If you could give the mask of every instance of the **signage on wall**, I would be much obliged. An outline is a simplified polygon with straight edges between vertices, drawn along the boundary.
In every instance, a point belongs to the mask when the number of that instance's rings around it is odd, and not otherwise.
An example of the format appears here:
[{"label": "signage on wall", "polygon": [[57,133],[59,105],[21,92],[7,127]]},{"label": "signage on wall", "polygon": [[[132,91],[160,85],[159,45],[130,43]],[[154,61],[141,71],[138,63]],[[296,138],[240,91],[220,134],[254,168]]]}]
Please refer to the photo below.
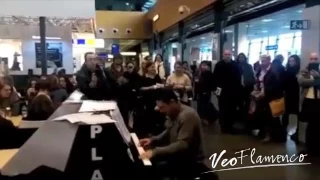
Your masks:
[{"label": "signage on wall", "polygon": [[265,50],[277,50],[278,49],[278,45],[268,45],[270,46],[266,46]]},{"label": "signage on wall", "polygon": [[85,46],[89,47],[102,48],[104,48],[104,40],[102,39],[73,39],[72,41],[73,45],[76,45],[78,47],[87,47]]},{"label": "signage on wall", "polygon": [[120,48],[119,44],[112,44],[111,52],[113,55],[118,54],[120,54]]},{"label": "signage on wall", "polygon": [[290,23],[290,30],[305,30],[309,29],[309,21],[307,20],[291,20]]},{"label": "signage on wall", "polygon": [[[47,56],[47,67],[50,68],[61,68],[63,65],[63,58],[62,47],[62,43],[47,43],[47,52],[46,50]],[[35,43],[35,48],[36,64],[36,68],[41,68],[41,65],[43,58],[41,50],[41,44],[39,43]]]}]

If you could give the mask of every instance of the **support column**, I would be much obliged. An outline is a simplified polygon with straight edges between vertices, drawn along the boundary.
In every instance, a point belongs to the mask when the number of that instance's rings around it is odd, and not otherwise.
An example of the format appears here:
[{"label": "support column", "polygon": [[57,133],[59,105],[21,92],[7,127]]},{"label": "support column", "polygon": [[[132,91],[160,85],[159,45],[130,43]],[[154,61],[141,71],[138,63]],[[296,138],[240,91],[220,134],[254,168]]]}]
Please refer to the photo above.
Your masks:
[{"label": "support column", "polygon": [[224,39],[223,43],[224,41],[223,46],[223,50],[230,50],[232,52],[234,40],[234,26],[231,26],[231,28],[225,29],[223,32],[223,41]]},{"label": "support column", "polygon": [[[158,34],[157,45],[157,49],[158,49],[162,50],[159,52],[163,55],[161,56],[164,56],[166,50],[165,48],[165,44],[163,38],[164,40],[164,33],[162,32]],[[168,59],[164,59],[165,63],[166,62],[170,61]]]},{"label": "support column", "polygon": [[219,35],[218,36],[217,40],[218,42],[218,46],[216,50],[213,49],[213,56],[212,54],[213,60],[221,60],[222,58],[224,43],[224,37],[223,28],[225,23],[223,21],[223,12],[224,10],[223,5],[223,1],[221,0],[219,0],[214,3],[213,2],[214,14],[214,33]]},{"label": "support column", "polygon": [[40,29],[40,44],[42,57],[41,62],[41,69],[42,75],[47,75],[47,54],[46,49],[47,51],[46,38],[46,18],[44,17],[40,17],[39,19],[40,25],[39,23]]},{"label": "support column", "polygon": [[239,36],[239,25],[238,23],[234,25],[233,40],[234,45],[233,48],[234,48],[233,51],[235,57],[239,54],[238,50]]},{"label": "support column", "polygon": [[310,0],[306,2],[306,7],[303,11],[303,20],[309,20],[309,29],[307,30],[302,30],[301,54],[302,59],[301,66],[303,69],[308,63],[308,61],[310,53],[320,53],[320,6],[320,2],[316,1],[319,3],[315,5],[315,1]]},{"label": "support column", "polygon": [[178,50],[180,49],[180,51],[178,53],[179,57],[180,55],[180,59],[183,63],[184,59],[184,51],[185,47],[184,42],[184,24],[181,20],[178,25],[179,25],[178,28],[179,34],[179,38],[178,43],[179,41],[180,48],[178,46]]},{"label": "support column", "polygon": [[240,23],[236,25],[238,25],[238,28],[237,39],[234,40],[238,42],[236,43],[235,41],[235,51],[238,53],[236,54],[243,53],[248,57],[249,55],[249,49],[248,38],[247,33],[248,35],[249,24],[245,23]]}]

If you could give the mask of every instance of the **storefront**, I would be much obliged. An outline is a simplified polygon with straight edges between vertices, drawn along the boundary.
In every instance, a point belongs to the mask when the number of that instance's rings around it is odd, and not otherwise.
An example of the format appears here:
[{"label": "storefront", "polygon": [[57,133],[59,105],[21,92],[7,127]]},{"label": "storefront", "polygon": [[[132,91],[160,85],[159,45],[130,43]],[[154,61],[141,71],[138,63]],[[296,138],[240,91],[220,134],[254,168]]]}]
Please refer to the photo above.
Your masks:
[{"label": "storefront", "polygon": [[213,33],[208,33],[188,39],[185,40],[185,44],[186,44],[184,52],[185,61],[190,62],[195,61],[199,62],[200,61],[207,60],[212,61],[212,57],[213,37]]},{"label": "storefront", "polygon": [[[187,61],[189,64],[196,60],[199,63],[204,60],[213,61],[213,64],[221,58],[222,50],[227,49],[233,51],[233,60],[239,53],[243,53],[248,57],[249,63],[252,64],[259,60],[261,55],[268,54],[273,58],[279,54],[283,55],[285,59],[284,64],[289,56],[294,54],[301,55],[302,30],[290,30],[290,20],[303,20],[302,12],[305,7],[305,4],[287,4],[283,3],[280,8],[277,4],[271,7],[265,7],[265,9],[260,11],[255,15],[248,13],[242,16],[238,19],[234,14],[231,18],[221,20],[222,27],[216,29],[215,15],[209,10],[200,13],[180,24],[162,33],[158,46],[161,47],[165,61],[168,60],[172,71],[172,67],[175,61],[180,60]],[[219,33],[221,28],[223,33],[220,37]],[[267,13],[274,12],[270,14]]]},{"label": "storefront", "polygon": [[[9,71],[7,70],[10,69],[17,71],[23,71],[23,62],[21,54],[22,54],[22,41],[17,39],[1,39],[0,42],[0,49],[1,67],[1,72],[5,71]],[[16,61],[18,62],[18,66],[15,65],[15,67],[12,65],[14,65],[14,61]]]},{"label": "storefront", "polygon": [[225,36],[227,39],[224,44],[224,49],[232,49],[235,55],[240,53],[244,53],[248,58],[250,64],[252,64],[259,60],[260,56],[266,54],[270,55],[272,59],[279,54],[283,55],[285,59],[284,64],[285,64],[289,56],[294,54],[301,55],[301,39],[302,34],[301,30],[290,30],[290,20],[302,20],[302,10],[304,9],[304,5],[300,5],[290,8],[286,9],[264,16],[241,23],[235,25],[229,26],[224,29]]},{"label": "storefront", "polygon": [[[18,25],[0,25],[1,32],[0,43],[0,61],[1,59],[0,74],[3,75],[9,74],[12,75],[26,75],[32,72],[35,75],[39,75],[42,73],[41,70],[42,54],[40,46],[40,40],[39,27],[35,26],[26,26],[16,24]],[[54,26],[49,29],[51,30],[47,32],[46,40],[47,46],[47,73],[49,74],[53,72],[55,68],[62,68],[66,69],[66,73],[73,74],[73,64],[71,60],[72,58],[72,44],[71,29],[67,27]]]}]

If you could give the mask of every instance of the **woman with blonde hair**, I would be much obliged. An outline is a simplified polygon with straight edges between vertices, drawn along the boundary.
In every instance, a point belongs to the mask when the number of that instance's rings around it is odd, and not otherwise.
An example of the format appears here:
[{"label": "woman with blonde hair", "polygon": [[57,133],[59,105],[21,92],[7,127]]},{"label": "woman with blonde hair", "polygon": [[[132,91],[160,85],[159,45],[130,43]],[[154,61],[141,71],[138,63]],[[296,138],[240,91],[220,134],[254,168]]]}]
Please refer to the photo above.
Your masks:
[{"label": "woman with blonde hair", "polygon": [[155,58],[155,61],[154,61],[157,74],[158,74],[163,81],[165,78],[165,71],[163,59],[162,55],[158,54],[157,54]]},{"label": "woman with blonde hair", "polygon": [[146,56],[144,59],[140,59],[140,63],[139,72],[138,72],[140,76],[144,76],[147,72],[148,71],[146,67],[147,63],[147,62],[151,62],[151,58],[150,56]]}]

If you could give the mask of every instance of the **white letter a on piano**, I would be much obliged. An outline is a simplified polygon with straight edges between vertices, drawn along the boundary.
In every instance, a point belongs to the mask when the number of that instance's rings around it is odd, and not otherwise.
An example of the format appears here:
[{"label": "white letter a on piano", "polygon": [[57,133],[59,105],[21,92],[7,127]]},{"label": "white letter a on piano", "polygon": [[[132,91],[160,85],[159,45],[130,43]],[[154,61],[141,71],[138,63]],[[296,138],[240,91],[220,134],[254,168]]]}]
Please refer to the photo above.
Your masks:
[{"label": "white letter a on piano", "polygon": [[100,170],[94,170],[91,180],[103,180],[102,174],[101,174]]}]

